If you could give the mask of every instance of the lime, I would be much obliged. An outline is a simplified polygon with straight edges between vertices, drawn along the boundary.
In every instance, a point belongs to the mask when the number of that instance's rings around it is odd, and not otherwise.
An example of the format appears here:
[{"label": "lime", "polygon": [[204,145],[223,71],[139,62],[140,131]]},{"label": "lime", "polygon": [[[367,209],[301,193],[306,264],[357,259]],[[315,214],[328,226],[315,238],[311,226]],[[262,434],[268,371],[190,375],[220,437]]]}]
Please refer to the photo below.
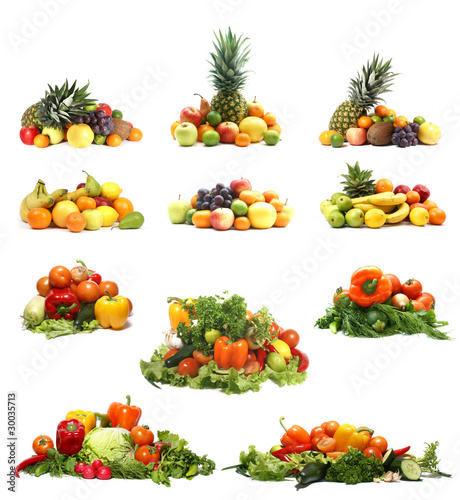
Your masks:
[{"label": "lime", "polygon": [[239,199],[234,199],[231,204],[231,209],[237,217],[238,216],[244,216],[247,214],[248,210],[248,205],[243,201]]},{"label": "lime", "polygon": [[220,135],[217,131],[211,130],[209,130],[204,133],[202,137],[202,142],[207,146],[213,146],[217,144],[220,140]]},{"label": "lime", "polygon": [[123,119],[123,114],[120,110],[114,109],[112,112],[112,118]]},{"label": "lime", "polygon": [[394,115],[390,114],[388,115],[386,115],[383,119],[384,122],[393,123],[395,122],[395,118]]},{"label": "lime", "polygon": [[96,134],[94,138],[93,142],[98,145],[101,145],[105,144],[106,140],[106,136],[100,135],[101,134]]},{"label": "lime", "polygon": [[222,122],[222,117],[220,113],[216,111],[210,111],[208,114],[206,119],[208,123],[212,126],[216,126]]},{"label": "lime", "polygon": [[277,131],[273,130],[269,130],[265,132],[264,137],[264,141],[265,141],[267,145],[275,145],[279,142],[280,138],[280,134]]},{"label": "lime", "polygon": [[281,372],[285,370],[286,368],[286,361],[280,354],[272,352],[268,354],[266,358],[266,362],[270,368],[276,372]]},{"label": "lime", "polygon": [[382,120],[382,118],[376,115],[372,116],[371,118],[374,123],[381,122]]},{"label": "lime", "polygon": [[413,121],[413,122],[418,124],[421,125],[427,121],[421,116],[416,116]]},{"label": "lime", "polygon": [[186,217],[186,222],[191,225],[193,225],[192,219],[193,215],[197,210],[198,209],[191,209],[187,212]]},{"label": "lime", "polygon": [[330,140],[332,147],[340,147],[343,145],[344,141],[344,140],[343,136],[339,133],[334,133],[330,138]]}]

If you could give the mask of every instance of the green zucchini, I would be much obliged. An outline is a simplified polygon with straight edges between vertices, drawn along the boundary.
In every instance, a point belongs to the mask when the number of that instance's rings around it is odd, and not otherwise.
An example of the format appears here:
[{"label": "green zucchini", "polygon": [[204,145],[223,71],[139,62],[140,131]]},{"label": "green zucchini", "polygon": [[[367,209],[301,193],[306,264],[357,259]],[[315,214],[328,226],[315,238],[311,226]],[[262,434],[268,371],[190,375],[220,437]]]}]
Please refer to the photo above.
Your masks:
[{"label": "green zucchini", "polygon": [[421,476],[421,468],[419,464],[414,460],[410,459],[405,459],[397,458],[390,464],[390,469],[393,473],[399,471],[403,478],[408,480],[415,481],[419,480]]},{"label": "green zucchini", "polygon": [[94,308],[96,303],[86,303],[81,305],[73,324],[74,329],[79,331],[82,330],[83,322],[90,322],[95,319]]},{"label": "green zucchini", "polygon": [[297,489],[305,487],[315,482],[318,482],[324,479],[331,464],[326,464],[314,462],[310,462],[305,466],[303,470],[298,473],[296,477],[298,483],[296,486]]},{"label": "green zucchini", "polygon": [[191,345],[186,345],[181,348],[177,353],[167,359],[164,363],[165,367],[170,368],[178,366],[181,361],[192,356],[195,349],[194,344],[189,344]]},{"label": "green zucchini", "polygon": [[386,473],[387,472],[395,459],[396,459],[396,455],[393,449],[394,448],[389,448],[383,457],[382,462],[382,463]]},{"label": "green zucchini", "polygon": [[[214,373],[221,375],[228,375],[229,371],[230,370],[219,368],[213,369]],[[241,375],[245,373],[245,369],[243,368],[241,368],[238,372],[239,375]]]}]

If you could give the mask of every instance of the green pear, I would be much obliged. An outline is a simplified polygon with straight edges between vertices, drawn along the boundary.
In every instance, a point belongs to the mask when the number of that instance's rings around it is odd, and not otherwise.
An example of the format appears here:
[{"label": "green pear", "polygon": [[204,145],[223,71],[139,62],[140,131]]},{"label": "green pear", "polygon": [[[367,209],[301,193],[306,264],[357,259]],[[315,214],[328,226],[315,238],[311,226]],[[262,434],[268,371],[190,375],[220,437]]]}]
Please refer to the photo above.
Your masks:
[{"label": "green pear", "polygon": [[337,198],[336,203],[337,206],[340,211],[345,212],[346,212],[352,209],[353,205],[351,198],[345,195],[344,195]]},{"label": "green pear", "polygon": [[345,224],[345,218],[344,214],[340,211],[338,210],[334,210],[328,217],[328,221],[331,226],[335,228],[339,228],[344,226]]},{"label": "green pear", "polygon": [[170,220],[173,224],[182,224],[186,222],[186,218],[187,212],[192,208],[189,202],[184,200],[180,200],[180,194],[178,200],[174,200],[169,204],[168,209],[168,216]]},{"label": "green pear", "polygon": [[86,209],[82,213],[86,220],[86,224],[85,229],[88,230],[98,230],[102,227],[103,221],[103,215],[99,210],[95,209]]},{"label": "green pear", "polygon": [[332,205],[332,201],[330,199],[326,199],[321,202],[320,207],[321,213],[324,214],[327,207]]},{"label": "green pear", "polygon": [[93,198],[101,195],[102,189],[99,183],[89,174],[86,171],[82,170],[82,172],[86,173],[87,177],[85,187],[89,189],[90,190],[88,196],[93,197]]},{"label": "green pear", "polygon": [[332,204],[335,205],[338,198],[346,195],[343,193],[334,193],[331,197]]},{"label": "green pear", "polygon": [[289,222],[291,222],[294,216],[294,208],[286,202],[288,202],[288,200],[286,200],[286,201],[282,209],[281,208],[281,213],[286,213],[289,219]]},{"label": "green pear", "polygon": [[347,212],[345,216],[346,223],[351,227],[360,227],[364,222],[364,214],[362,210],[355,208],[348,211]]}]

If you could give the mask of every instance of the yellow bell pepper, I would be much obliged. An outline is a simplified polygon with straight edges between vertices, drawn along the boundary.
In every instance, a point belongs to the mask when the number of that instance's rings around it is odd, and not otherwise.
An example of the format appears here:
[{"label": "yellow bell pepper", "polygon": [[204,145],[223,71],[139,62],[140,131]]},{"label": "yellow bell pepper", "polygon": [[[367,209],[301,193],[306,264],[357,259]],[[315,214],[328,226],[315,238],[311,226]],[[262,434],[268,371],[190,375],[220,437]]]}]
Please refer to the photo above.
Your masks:
[{"label": "yellow bell pepper", "polygon": [[111,328],[115,330],[122,329],[126,323],[129,315],[129,306],[128,299],[118,295],[113,297],[109,294],[102,297],[96,301],[94,311],[96,319],[103,328]]},{"label": "yellow bell pepper", "polygon": [[66,414],[65,420],[75,419],[79,421],[84,425],[85,429],[85,435],[95,427],[96,423],[96,418],[94,413],[81,410],[74,410],[76,411],[71,411]]},{"label": "yellow bell pepper", "polygon": [[337,430],[334,435],[334,439],[336,440],[336,444],[335,451],[342,452],[348,452],[350,447],[355,448],[359,450],[363,450],[365,448],[367,439],[365,437],[361,432],[358,432],[355,426],[348,424],[342,424]]}]

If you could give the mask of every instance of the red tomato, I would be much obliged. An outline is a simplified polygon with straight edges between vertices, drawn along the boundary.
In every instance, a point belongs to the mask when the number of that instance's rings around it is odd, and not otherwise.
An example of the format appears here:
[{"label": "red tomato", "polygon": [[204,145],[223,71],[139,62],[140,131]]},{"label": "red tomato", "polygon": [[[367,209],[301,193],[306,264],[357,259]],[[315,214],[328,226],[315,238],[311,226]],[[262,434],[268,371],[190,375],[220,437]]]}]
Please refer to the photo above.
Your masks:
[{"label": "red tomato", "polygon": [[331,421],[327,422],[325,430],[327,435],[331,437],[333,437],[340,425],[337,421]]},{"label": "red tomato", "polygon": [[371,439],[371,440],[369,444],[369,447],[375,447],[379,449],[383,456],[387,450],[388,446],[387,440],[383,437],[381,436],[376,436]]},{"label": "red tomato", "polygon": [[260,366],[260,363],[256,360],[248,360],[243,367],[245,370],[244,376],[248,376],[255,372],[259,370]]},{"label": "red tomato", "polygon": [[49,436],[45,435],[41,435],[37,437],[34,439],[32,447],[34,452],[38,455],[41,455],[46,454],[47,450],[53,448],[54,446],[52,439]]},{"label": "red tomato", "polygon": [[401,287],[401,292],[406,295],[409,299],[415,299],[421,295],[422,291],[422,286],[420,282],[418,280],[414,279],[410,279],[403,283]]},{"label": "red tomato", "polygon": [[[436,303],[435,297],[430,293],[426,292],[424,292],[419,296],[422,297],[428,297],[432,299],[433,305],[433,309]],[[419,299],[418,297],[417,300]]]},{"label": "red tomato", "polygon": [[391,282],[393,287],[392,294],[393,295],[395,295],[401,292],[401,283],[398,277],[393,274],[386,274],[385,276],[390,279]]},{"label": "red tomato", "polygon": [[350,297],[349,290],[339,288],[334,294],[333,298],[334,304],[337,300],[342,299],[345,297]]},{"label": "red tomato", "polygon": [[426,310],[425,305],[421,302],[417,300],[412,300],[412,304],[414,308],[415,311],[424,310]]},{"label": "red tomato", "polygon": [[49,280],[51,287],[56,288],[64,288],[69,286],[71,282],[71,273],[66,267],[62,266],[55,266],[50,270],[49,275]]},{"label": "red tomato", "polygon": [[278,337],[280,327],[274,322],[271,324],[270,331],[271,337],[272,339],[276,337]]},{"label": "red tomato", "polygon": [[284,341],[290,348],[294,348],[299,344],[300,338],[299,334],[296,331],[292,329],[286,329],[288,330],[284,330],[280,337],[280,339]]},{"label": "red tomato", "polygon": [[381,461],[383,458],[383,456],[379,448],[375,447],[369,447],[364,450],[364,453],[366,457],[370,457],[373,455],[379,459]]},{"label": "red tomato", "polygon": [[136,426],[131,429],[130,434],[133,439],[134,444],[140,446],[147,445],[151,445],[154,440],[154,435],[152,431],[146,426]]},{"label": "red tomato", "polygon": [[189,376],[192,378],[196,377],[198,375],[199,365],[197,361],[195,359],[191,358],[186,358],[179,363],[178,368],[178,374],[180,375],[184,375]]},{"label": "red tomato", "polygon": [[336,444],[336,440],[333,438],[329,437],[325,437],[318,442],[317,445],[318,450],[322,452],[323,453],[332,452],[335,450]]},{"label": "red tomato", "polygon": [[424,309],[427,311],[428,311],[434,307],[434,304],[432,298],[422,294],[422,295],[417,298],[416,301],[420,302],[424,305]]},{"label": "red tomato", "polygon": [[135,453],[135,460],[142,462],[147,465],[152,459],[159,460],[160,458],[160,451],[154,446],[143,445],[138,448]]},{"label": "red tomato", "polygon": [[311,430],[310,435],[311,439],[312,439],[317,436],[315,435],[321,434],[325,435],[325,431],[322,426],[318,426],[316,427],[315,427]]},{"label": "red tomato", "polygon": [[179,349],[170,349],[164,356],[164,361],[165,361],[170,357],[177,353]]},{"label": "red tomato", "polygon": [[329,437],[327,434],[323,433],[324,434],[316,434],[314,438],[312,439],[311,440],[312,449],[316,451],[319,451],[318,446],[319,442],[327,438],[329,439]]},{"label": "red tomato", "polygon": [[206,355],[201,352],[202,351],[194,350],[193,353],[193,359],[198,363],[201,365],[207,365],[213,359],[213,355],[212,354]]},{"label": "red tomato", "polygon": [[77,295],[78,299],[82,302],[91,303],[95,301],[101,297],[101,292],[98,285],[94,282],[87,280],[80,283],[77,288]]},{"label": "red tomato", "polygon": [[98,286],[100,290],[101,296],[106,295],[107,295],[107,291],[109,292],[112,297],[118,295],[119,291],[118,286],[115,282],[111,281],[101,281]]},{"label": "red tomato", "polygon": [[47,276],[40,278],[37,282],[36,286],[38,293],[45,298],[51,289],[50,285],[49,278],[50,277]]},{"label": "red tomato", "polygon": [[112,110],[110,106],[108,104],[104,103],[98,103],[97,106],[97,110],[101,109],[105,111],[105,116],[111,116],[112,114]]}]

